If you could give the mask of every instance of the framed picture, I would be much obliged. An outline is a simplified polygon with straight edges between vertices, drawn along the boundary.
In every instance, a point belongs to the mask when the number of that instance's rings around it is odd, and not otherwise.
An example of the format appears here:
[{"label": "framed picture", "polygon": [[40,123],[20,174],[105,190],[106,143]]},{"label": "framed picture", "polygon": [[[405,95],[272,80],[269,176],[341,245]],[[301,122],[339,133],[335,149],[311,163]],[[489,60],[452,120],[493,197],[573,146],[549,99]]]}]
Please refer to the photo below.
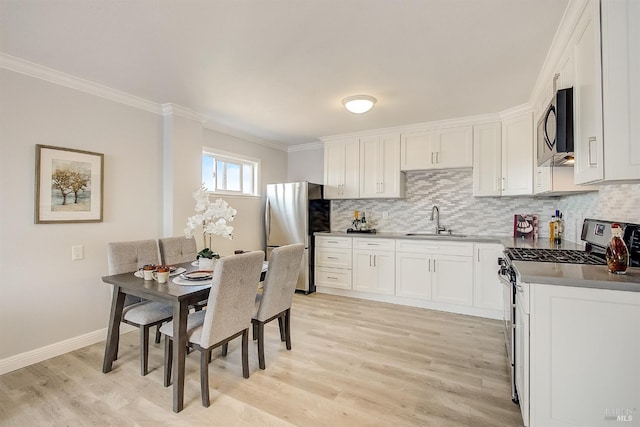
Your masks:
[{"label": "framed picture", "polygon": [[538,237],[538,215],[534,214],[514,214],[514,220],[513,224],[514,236],[516,238],[529,239],[536,240]]},{"label": "framed picture", "polygon": [[37,144],[36,149],[36,185],[35,208],[35,223],[63,223],[86,222],[103,222],[103,172],[104,154],[80,150]]}]

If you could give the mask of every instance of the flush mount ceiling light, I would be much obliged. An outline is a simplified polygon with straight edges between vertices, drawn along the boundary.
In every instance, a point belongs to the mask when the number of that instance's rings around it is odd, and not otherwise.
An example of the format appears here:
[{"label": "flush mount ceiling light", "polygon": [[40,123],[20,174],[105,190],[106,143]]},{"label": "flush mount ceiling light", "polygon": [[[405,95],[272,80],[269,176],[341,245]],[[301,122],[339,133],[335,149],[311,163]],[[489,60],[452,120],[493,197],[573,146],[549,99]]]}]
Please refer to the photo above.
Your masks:
[{"label": "flush mount ceiling light", "polygon": [[372,109],[377,100],[374,97],[366,95],[355,95],[343,99],[342,102],[346,109],[351,112],[357,114],[361,114],[366,112]]}]

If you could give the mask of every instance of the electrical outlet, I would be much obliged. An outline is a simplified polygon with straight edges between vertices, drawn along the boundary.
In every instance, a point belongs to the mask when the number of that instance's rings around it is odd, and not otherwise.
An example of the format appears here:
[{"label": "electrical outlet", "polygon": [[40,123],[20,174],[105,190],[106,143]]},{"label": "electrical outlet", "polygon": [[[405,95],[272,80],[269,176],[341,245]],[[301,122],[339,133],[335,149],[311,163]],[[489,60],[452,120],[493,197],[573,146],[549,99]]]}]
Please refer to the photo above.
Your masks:
[{"label": "electrical outlet", "polygon": [[385,220],[389,218],[389,214],[388,211],[383,211],[382,214],[382,219],[386,219]]},{"label": "electrical outlet", "polygon": [[84,258],[84,249],[82,245],[78,245],[76,246],[72,246],[72,260],[80,260]]}]

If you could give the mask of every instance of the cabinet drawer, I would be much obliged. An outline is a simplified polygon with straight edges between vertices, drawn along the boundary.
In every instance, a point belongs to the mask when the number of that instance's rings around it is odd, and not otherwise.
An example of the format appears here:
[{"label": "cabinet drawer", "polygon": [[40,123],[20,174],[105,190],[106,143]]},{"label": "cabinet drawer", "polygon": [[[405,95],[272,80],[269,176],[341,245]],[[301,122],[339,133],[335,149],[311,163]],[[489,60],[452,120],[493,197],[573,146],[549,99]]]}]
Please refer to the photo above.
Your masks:
[{"label": "cabinet drawer", "polygon": [[322,267],[316,267],[315,272],[315,281],[316,286],[323,286],[342,289],[351,289],[351,282],[352,274],[351,270],[341,269],[337,269]]},{"label": "cabinet drawer", "polygon": [[473,243],[448,242],[433,240],[396,240],[396,252],[423,253],[442,255],[467,256],[473,256]]},{"label": "cabinet drawer", "polygon": [[317,266],[351,269],[352,265],[352,253],[351,249],[341,249],[331,248],[317,247],[315,251],[315,263]]},{"label": "cabinet drawer", "polygon": [[395,240],[386,239],[358,238],[353,238],[353,249],[377,250],[390,251],[395,251]]},{"label": "cabinet drawer", "polygon": [[350,249],[352,246],[352,238],[348,237],[343,237],[315,236],[315,247],[337,248],[341,248]]}]

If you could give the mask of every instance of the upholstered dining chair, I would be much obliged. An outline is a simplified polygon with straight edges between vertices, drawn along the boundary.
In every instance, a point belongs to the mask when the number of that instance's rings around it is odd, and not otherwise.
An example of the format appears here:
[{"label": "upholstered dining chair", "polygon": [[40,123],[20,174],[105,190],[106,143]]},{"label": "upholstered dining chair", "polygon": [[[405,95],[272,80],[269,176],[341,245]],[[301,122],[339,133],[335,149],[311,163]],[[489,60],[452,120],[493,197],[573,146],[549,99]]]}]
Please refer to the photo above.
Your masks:
[{"label": "upholstered dining chair", "polygon": [[265,369],[264,342],[264,325],[272,320],[278,319],[281,341],[285,341],[287,350],[291,349],[290,311],[300,269],[305,244],[292,244],[274,249],[269,259],[269,265],[263,285],[263,293],[256,293],[254,313],[252,320],[253,330],[253,339],[258,341],[258,356],[260,369]]},{"label": "upholstered dining chair", "polygon": [[162,264],[168,264],[168,265],[181,263],[191,261],[195,261],[197,256],[197,250],[195,238],[188,238],[183,236],[181,237],[172,237],[162,238],[158,239],[161,260]]},{"label": "upholstered dining chair", "polygon": [[[221,258],[216,264],[206,309],[189,314],[187,321],[187,338],[189,345],[200,352],[200,372],[202,405],[206,407],[210,406],[208,368],[211,352],[214,348],[222,346],[222,355],[226,356],[228,342],[242,335],[242,369],[244,378],[249,378],[248,351],[249,328],[254,307],[254,301],[262,269],[264,252],[256,251]],[[165,335],[165,365],[164,384],[166,388],[171,383],[173,320],[161,327],[160,332]]]},{"label": "upholstered dining chair", "polygon": [[[121,322],[140,328],[140,367],[142,377],[148,373],[149,328],[171,320],[173,312],[172,306],[156,302],[143,300],[127,294]],[[158,248],[155,240],[142,240],[138,241],[116,242],[108,243],[108,271],[110,275],[131,272],[132,274],[141,267],[147,264],[158,264]],[[160,342],[159,331],[156,335],[156,343]]]}]

